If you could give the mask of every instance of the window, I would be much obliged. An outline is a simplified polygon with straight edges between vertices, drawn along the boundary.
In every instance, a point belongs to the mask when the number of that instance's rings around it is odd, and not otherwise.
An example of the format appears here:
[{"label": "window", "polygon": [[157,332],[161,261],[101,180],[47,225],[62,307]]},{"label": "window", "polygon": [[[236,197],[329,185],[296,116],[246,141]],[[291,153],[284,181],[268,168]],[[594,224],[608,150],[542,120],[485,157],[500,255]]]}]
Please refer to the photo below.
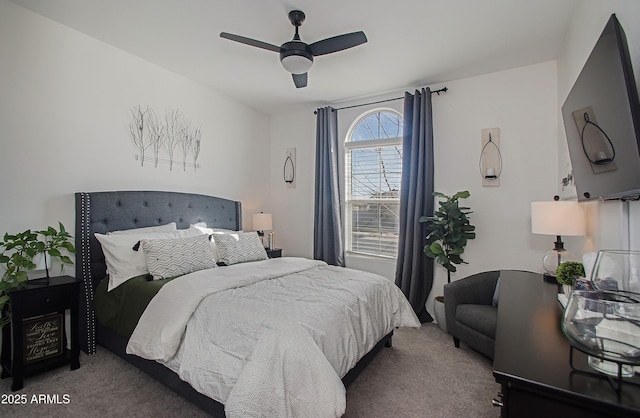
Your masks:
[{"label": "window", "polygon": [[364,254],[395,258],[397,254],[399,227],[399,211],[402,162],[402,141],[403,121],[401,115],[391,110],[378,110],[363,115],[354,125],[345,143],[346,192],[346,243],[348,251]]}]

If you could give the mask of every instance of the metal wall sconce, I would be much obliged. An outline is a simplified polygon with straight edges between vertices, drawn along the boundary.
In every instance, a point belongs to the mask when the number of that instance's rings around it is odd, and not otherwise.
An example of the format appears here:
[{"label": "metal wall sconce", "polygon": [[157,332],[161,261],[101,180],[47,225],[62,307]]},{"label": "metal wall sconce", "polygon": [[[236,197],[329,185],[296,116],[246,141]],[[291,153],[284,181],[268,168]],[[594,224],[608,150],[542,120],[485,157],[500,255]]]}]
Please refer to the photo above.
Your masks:
[{"label": "metal wall sconce", "polygon": [[593,173],[596,174],[617,169],[615,162],[616,152],[614,146],[606,132],[598,125],[594,111],[590,106],[573,112],[572,115],[580,133],[581,143],[584,153],[591,166]]},{"label": "metal wall sconce", "polygon": [[296,148],[287,148],[285,155],[285,158],[283,170],[283,178],[288,188],[295,188],[296,172],[296,166],[295,168],[296,160]]},{"label": "metal wall sconce", "polygon": [[500,132],[499,128],[488,128],[482,130],[481,141],[481,151],[479,163],[479,168],[482,179],[483,186],[500,186],[500,177],[502,170],[502,158],[500,150]]}]

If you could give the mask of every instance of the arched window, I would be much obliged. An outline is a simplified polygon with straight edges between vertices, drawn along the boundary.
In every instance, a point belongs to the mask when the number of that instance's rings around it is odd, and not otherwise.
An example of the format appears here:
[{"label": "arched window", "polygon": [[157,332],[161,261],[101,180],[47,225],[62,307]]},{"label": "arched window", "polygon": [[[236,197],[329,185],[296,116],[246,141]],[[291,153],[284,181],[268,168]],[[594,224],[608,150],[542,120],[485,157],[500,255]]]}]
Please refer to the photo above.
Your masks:
[{"label": "arched window", "polygon": [[394,110],[376,110],[362,115],[354,124],[347,137],[345,144],[345,155],[346,239],[347,251],[364,254],[396,258],[398,245],[400,189],[402,166],[402,145],[403,117]]}]

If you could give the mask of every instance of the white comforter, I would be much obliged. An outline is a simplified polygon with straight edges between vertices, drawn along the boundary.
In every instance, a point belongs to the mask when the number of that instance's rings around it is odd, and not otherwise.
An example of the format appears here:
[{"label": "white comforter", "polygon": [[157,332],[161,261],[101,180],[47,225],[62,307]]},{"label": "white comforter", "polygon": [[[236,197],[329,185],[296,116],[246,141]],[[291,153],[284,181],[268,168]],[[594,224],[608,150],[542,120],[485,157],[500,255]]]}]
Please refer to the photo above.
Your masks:
[{"label": "white comforter", "polygon": [[354,270],[330,266],[318,261],[287,257],[206,270],[192,273],[165,285],[147,307],[127,346],[128,353],[163,362],[198,391],[223,403],[227,417],[338,417],[344,414],[346,406],[345,391],[341,378],[385,335],[398,326],[421,326],[412,309],[396,285],[381,276]]}]

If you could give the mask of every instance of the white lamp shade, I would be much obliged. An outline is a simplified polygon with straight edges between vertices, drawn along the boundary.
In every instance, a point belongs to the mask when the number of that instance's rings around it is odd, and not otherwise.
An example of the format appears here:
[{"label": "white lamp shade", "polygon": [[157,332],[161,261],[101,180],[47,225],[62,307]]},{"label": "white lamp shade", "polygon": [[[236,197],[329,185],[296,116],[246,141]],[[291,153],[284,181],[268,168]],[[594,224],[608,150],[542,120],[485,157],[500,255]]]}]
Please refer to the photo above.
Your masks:
[{"label": "white lamp shade", "polygon": [[580,236],[586,234],[586,227],[584,210],[578,202],[574,201],[549,201],[545,202],[531,202],[531,218],[532,232],[536,234],[554,235],[561,236]]},{"label": "white lamp shade", "polygon": [[272,230],[272,214],[268,213],[259,213],[257,214],[253,214],[253,218],[252,218],[254,230],[259,231]]}]

